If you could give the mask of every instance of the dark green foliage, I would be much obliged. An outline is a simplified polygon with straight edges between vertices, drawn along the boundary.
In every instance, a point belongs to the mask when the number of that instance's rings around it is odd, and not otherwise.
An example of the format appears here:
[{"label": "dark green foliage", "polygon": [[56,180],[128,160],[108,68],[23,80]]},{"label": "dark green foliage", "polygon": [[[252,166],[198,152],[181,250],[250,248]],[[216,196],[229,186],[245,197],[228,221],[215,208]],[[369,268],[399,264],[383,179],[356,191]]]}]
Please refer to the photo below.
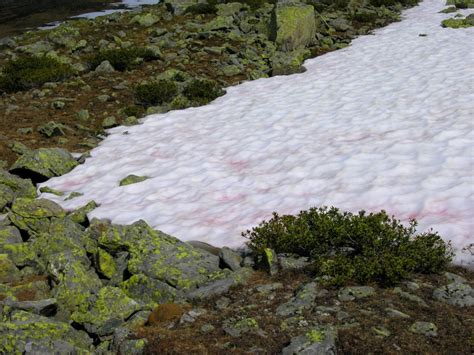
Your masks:
[{"label": "dark green foliage", "polygon": [[43,57],[31,56],[25,56],[7,62],[0,75],[0,92],[16,92],[40,86],[47,82],[54,82],[66,79],[73,74],[72,68],[68,65],[64,64],[53,58],[42,56]]},{"label": "dark green foliage", "polygon": [[445,243],[437,233],[431,232],[416,235],[416,221],[411,221],[409,226],[405,227],[397,220],[388,216],[384,211],[367,214],[363,211],[356,214],[342,212],[335,208],[313,208],[307,211],[302,211],[296,216],[288,215],[280,216],[275,213],[270,221],[265,221],[251,231],[247,231],[243,236],[249,239],[248,244],[250,248],[259,254],[263,253],[264,248],[272,248],[278,253],[291,253],[312,257],[315,262],[315,269],[318,276],[325,276],[329,285],[343,285],[352,280],[361,283],[376,282],[382,285],[392,285],[407,277],[410,272],[435,273],[443,270],[452,259],[452,251],[449,243]]},{"label": "dark green foliage", "polygon": [[194,79],[184,88],[183,92],[184,96],[190,100],[196,102],[200,104],[205,104],[224,94],[223,90],[214,82],[209,80],[201,79]]},{"label": "dark green foliage", "polygon": [[398,4],[400,4],[404,6],[412,6],[416,5],[419,1],[420,0],[370,0],[370,4],[377,7],[383,6],[388,7],[394,6]]},{"label": "dark green foliage", "polygon": [[360,23],[372,23],[376,21],[378,17],[378,14],[374,11],[357,11],[352,17],[352,19]]},{"label": "dark green foliage", "polygon": [[185,13],[198,14],[216,14],[217,10],[215,6],[215,4],[209,3],[197,3],[186,8]]},{"label": "dark green foliage", "polygon": [[132,116],[139,117],[140,117],[141,113],[143,109],[139,106],[127,106],[123,111],[124,115],[125,115],[128,117]]},{"label": "dark green foliage", "polygon": [[146,61],[157,59],[154,53],[150,50],[145,48],[137,47],[131,47],[127,48],[123,48],[106,50],[102,50],[98,53],[92,57],[91,57],[89,61],[91,68],[95,69],[99,65],[104,61],[109,61],[112,66],[117,70],[122,71],[133,69],[139,62],[138,58],[141,58]]},{"label": "dark green foliage", "polygon": [[138,85],[135,90],[135,96],[138,102],[145,106],[157,105],[169,102],[178,94],[178,89],[177,85],[173,81],[167,80],[160,80],[156,82]]}]

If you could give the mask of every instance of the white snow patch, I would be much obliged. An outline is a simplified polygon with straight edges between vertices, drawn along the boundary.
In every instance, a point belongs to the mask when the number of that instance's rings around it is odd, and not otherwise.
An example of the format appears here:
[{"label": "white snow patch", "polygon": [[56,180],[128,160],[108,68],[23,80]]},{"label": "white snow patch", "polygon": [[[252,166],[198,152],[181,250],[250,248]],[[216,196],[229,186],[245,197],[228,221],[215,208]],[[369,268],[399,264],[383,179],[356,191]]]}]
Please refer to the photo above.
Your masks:
[{"label": "white snow patch", "polygon": [[[154,227],[184,240],[200,240],[219,246],[241,246],[245,241],[239,233],[270,217],[272,212],[294,213],[313,206],[330,205],[355,212],[361,209],[376,211],[383,209],[404,221],[417,217],[420,231],[434,228],[458,250],[455,262],[473,266],[472,253],[462,253],[460,249],[473,242],[474,179],[473,128],[474,100],[473,79],[474,57],[473,45],[474,29],[442,29],[440,22],[451,15],[437,13],[444,7],[444,0],[428,0],[404,13],[404,20],[377,31],[375,35],[358,38],[348,48],[306,61],[306,73],[258,80],[229,88],[226,95],[206,106],[145,117],[142,126],[112,128],[108,138],[92,151],[92,157],[67,175],[49,180],[46,185],[66,192],[79,191],[85,195],[68,201],[53,195],[46,195],[67,208],[76,208],[93,199],[102,205],[90,215],[126,224],[143,218]],[[119,181],[129,174],[146,175],[152,178],[140,183],[119,188]]]}]

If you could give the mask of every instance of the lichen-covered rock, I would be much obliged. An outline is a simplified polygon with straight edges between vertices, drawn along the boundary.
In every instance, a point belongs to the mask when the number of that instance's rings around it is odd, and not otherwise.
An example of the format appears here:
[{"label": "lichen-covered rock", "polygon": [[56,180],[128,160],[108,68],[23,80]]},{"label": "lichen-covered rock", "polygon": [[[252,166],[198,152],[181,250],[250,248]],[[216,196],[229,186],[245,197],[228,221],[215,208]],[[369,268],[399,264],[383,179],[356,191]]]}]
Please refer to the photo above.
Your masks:
[{"label": "lichen-covered rock", "polygon": [[150,178],[146,176],[139,176],[131,174],[124,178],[119,182],[119,186],[124,186],[141,182],[146,180]]},{"label": "lichen-covered rock", "polygon": [[77,331],[68,324],[64,323],[48,318],[23,311],[14,311],[9,317],[0,323],[0,353],[5,354],[20,354],[26,351],[33,353],[48,353],[52,354],[62,350],[64,354],[68,353],[71,354],[75,353],[86,354],[92,353],[93,346],[92,340],[85,332]]},{"label": "lichen-covered rock", "polygon": [[282,271],[289,270],[296,270],[303,269],[310,265],[311,263],[307,257],[302,257],[297,255],[279,254],[278,253],[278,258],[280,267]]},{"label": "lichen-covered rock", "polygon": [[262,265],[270,275],[274,275],[278,273],[278,258],[276,253],[273,249],[267,248],[265,248],[262,257]]},{"label": "lichen-covered rock", "polygon": [[113,258],[109,253],[104,250],[100,248],[98,248],[98,252],[96,254],[96,258],[97,270],[100,274],[109,279],[111,279],[116,272],[117,270],[117,266],[114,259]]},{"label": "lichen-covered rock", "polygon": [[341,290],[338,295],[338,298],[342,301],[352,301],[352,300],[365,298],[371,296],[375,294],[375,290],[373,287],[367,286],[353,286],[349,287],[346,287]]},{"label": "lichen-covered rock", "polygon": [[119,326],[134,313],[140,310],[139,304],[135,301],[127,296],[120,288],[107,286],[100,289],[98,296],[96,301],[92,303],[90,308],[86,310],[81,310],[74,312],[71,316],[72,320],[84,326],[88,332],[101,336],[105,335],[112,334],[115,328]]},{"label": "lichen-covered rock", "polygon": [[51,218],[61,218],[65,217],[66,213],[59,205],[52,201],[45,199],[16,198],[11,208],[11,211],[8,215],[9,220],[17,227],[21,230],[27,231],[31,236],[39,233],[47,233],[49,230]]},{"label": "lichen-covered rock", "polygon": [[399,288],[400,287],[395,287],[393,291],[393,292],[397,294],[401,297],[410,301],[418,303],[419,305],[424,307],[428,307],[428,306],[424,300],[418,296],[404,291]]},{"label": "lichen-covered rock", "polygon": [[440,287],[434,290],[433,294],[433,298],[439,301],[447,303],[455,306],[462,307],[469,307],[474,306],[474,289],[470,285],[463,283],[457,282],[453,282],[445,286]]},{"label": "lichen-covered rock", "polygon": [[22,155],[11,167],[10,172],[19,176],[31,178],[33,181],[42,182],[52,177],[64,175],[78,165],[78,163],[68,151],[60,148],[40,148],[33,151],[30,151]]},{"label": "lichen-covered rock", "polygon": [[219,256],[222,262],[233,271],[237,271],[241,268],[241,264],[242,258],[238,253],[226,247],[222,247],[219,252]]},{"label": "lichen-covered rock", "polygon": [[296,73],[300,73],[306,71],[302,65],[305,59],[309,57],[310,53],[309,50],[301,49],[285,52],[279,51],[275,52],[270,58],[272,70],[272,75],[287,75]]},{"label": "lichen-covered rock", "polygon": [[196,0],[165,0],[164,3],[166,7],[176,15],[180,15],[184,13],[187,8],[198,3],[200,1]]},{"label": "lichen-covered rock", "polygon": [[211,31],[228,30],[236,27],[234,23],[234,20],[232,16],[218,16],[213,19],[204,25],[203,30],[206,31]]},{"label": "lichen-covered rock", "polygon": [[417,321],[410,326],[409,331],[414,333],[421,334],[423,335],[432,337],[437,336],[437,329],[436,325],[430,322]]},{"label": "lichen-covered rock", "polygon": [[202,250],[193,247],[159,231],[155,231],[143,221],[136,222],[129,226],[113,225],[106,221],[100,221],[94,220],[89,228],[91,238],[98,241],[99,246],[112,253],[125,250],[130,253],[130,259],[128,263],[128,271],[132,274],[143,274],[153,279],[162,281],[180,290],[188,290],[223,276],[220,270],[218,257]]},{"label": "lichen-covered rock", "polygon": [[225,332],[229,335],[233,337],[239,337],[247,333],[258,330],[259,326],[257,320],[253,318],[245,318],[235,322],[232,318],[224,322],[223,328]]},{"label": "lichen-covered rock", "polygon": [[[0,187],[3,187],[0,191],[0,211],[7,205],[11,203],[15,197],[23,197],[36,198],[36,189],[30,180],[26,179],[22,179],[0,168]],[[9,195],[9,191],[13,191],[13,196]]]},{"label": "lichen-covered rock", "polygon": [[291,339],[291,343],[281,351],[283,355],[305,354],[310,355],[327,355],[336,354],[336,331],[329,327],[320,327],[318,328],[314,328],[305,334]]},{"label": "lichen-covered rock", "polygon": [[120,287],[124,292],[128,296],[139,302],[143,308],[151,309],[155,308],[158,304],[173,302],[184,298],[176,289],[161,281],[150,278],[142,274],[131,275],[129,279],[121,283]]},{"label": "lichen-covered rock", "polygon": [[314,304],[316,297],[318,297],[321,291],[318,287],[317,283],[312,282],[305,285],[297,291],[296,295],[291,299],[287,302],[280,305],[276,310],[276,314],[280,316],[287,316],[296,314],[302,312],[303,310],[311,308]]},{"label": "lichen-covered rock", "polygon": [[19,279],[20,277],[20,272],[13,262],[9,257],[7,254],[0,254],[0,283],[8,283]]},{"label": "lichen-covered rock", "polygon": [[75,210],[69,214],[69,218],[74,222],[80,224],[86,224],[88,221],[87,214],[89,213],[93,210],[98,207],[98,204],[94,201],[90,201],[84,206],[80,208]]},{"label": "lichen-covered rock", "polygon": [[153,25],[159,21],[158,17],[151,13],[146,13],[142,15],[136,15],[136,16],[132,18],[131,23],[137,23],[142,26],[147,27],[149,27]]},{"label": "lichen-covered rock", "polygon": [[12,244],[21,243],[22,241],[21,235],[19,230],[13,226],[0,226],[0,247],[5,244]]},{"label": "lichen-covered rock", "polygon": [[4,304],[12,309],[17,310],[21,310],[32,313],[45,316],[50,316],[55,314],[57,309],[57,304],[56,299],[52,298],[48,299],[44,299],[35,301],[17,301],[7,300]]},{"label": "lichen-covered rock", "polygon": [[272,28],[271,39],[274,40],[278,48],[283,51],[292,51],[299,48],[303,48],[315,41],[316,27],[314,11],[314,7],[310,5],[291,3],[278,3],[275,8],[272,19]]}]

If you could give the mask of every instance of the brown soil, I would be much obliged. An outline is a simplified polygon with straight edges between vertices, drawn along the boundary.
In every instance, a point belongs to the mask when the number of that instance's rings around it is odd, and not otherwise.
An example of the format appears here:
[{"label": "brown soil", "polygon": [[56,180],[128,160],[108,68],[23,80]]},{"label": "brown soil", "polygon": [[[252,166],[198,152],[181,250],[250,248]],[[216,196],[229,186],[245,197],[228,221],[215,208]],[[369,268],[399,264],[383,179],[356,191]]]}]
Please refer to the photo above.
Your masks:
[{"label": "brown soil", "polygon": [[[194,307],[203,308],[208,312],[197,318],[196,322],[182,324],[178,321],[169,321],[146,326],[137,330],[135,336],[148,339],[147,354],[277,354],[290,342],[292,337],[305,334],[312,325],[321,324],[332,324],[342,328],[338,329],[337,351],[341,354],[471,354],[474,350],[474,307],[466,308],[455,307],[433,300],[431,295],[434,288],[447,283],[443,275],[414,275],[412,279],[422,286],[419,290],[409,291],[401,284],[402,289],[423,298],[428,305],[427,309],[407,300],[394,293],[392,288],[385,289],[372,285],[376,290],[376,295],[367,299],[344,302],[338,301],[336,289],[330,289],[328,295],[317,299],[314,308],[306,311],[295,320],[293,327],[284,328],[284,318],[275,315],[276,308],[290,298],[298,287],[312,279],[308,273],[299,272],[282,274],[272,278],[261,272],[245,287],[236,287],[224,296],[232,300],[226,309],[217,309],[215,299],[202,303],[197,303]],[[253,318],[258,322],[259,329],[235,338],[225,333],[223,326],[224,321],[232,317],[236,319]],[[414,321],[425,321],[435,323],[438,329],[438,337],[432,337],[411,333],[408,329]],[[274,282],[281,282],[283,287],[273,292],[271,297],[257,292],[255,287]],[[385,310],[389,306],[410,315],[410,319],[396,319],[387,317]],[[335,312],[317,312],[316,307],[321,306],[333,307],[337,305],[348,314],[344,319]],[[474,273],[456,268],[451,271],[464,276],[472,284],[474,280]],[[392,333],[386,337],[377,336],[372,328],[383,326]],[[211,324],[215,330],[204,334],[200,329],[205,324]]]}]

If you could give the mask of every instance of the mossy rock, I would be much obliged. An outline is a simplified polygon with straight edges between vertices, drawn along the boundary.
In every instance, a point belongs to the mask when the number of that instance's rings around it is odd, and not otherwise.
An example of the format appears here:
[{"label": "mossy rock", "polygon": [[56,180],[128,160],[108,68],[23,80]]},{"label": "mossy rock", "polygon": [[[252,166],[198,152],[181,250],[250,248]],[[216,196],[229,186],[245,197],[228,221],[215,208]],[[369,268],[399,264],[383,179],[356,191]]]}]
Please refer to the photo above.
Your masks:
[{"label": "mossy rock", "polygon": [[301,4],[277,4],[272,17],[272,29],[271,38],[276,44],[279,49],[283,51],[292,51],[299,48],[303,48],[315,41],[316,25],[313,6]]},{"label": "mossy rock", "polygon": [[42,182],[52,177],[64,175],[78,165],[78,163],[74,157],[66,150],[59,148],[40,148],[36,150],[27,152],[20,157],[10,168],[10,172],[21,177],[30,178],[35,182]]},{"label": "mossy rock", "polygon": [[469,8],[474,8],[474,0],[447,0],[446,5],[452,5],[456,6],[456,8],[464,9]]},{"label": "mossy rock", "polygon": [[20,278],[20,272],[19,270],[10,258],[8,254],[0,254],[0,283],[7,283],[11,282],[16,281]]},{"label": "mossy rock", "polygon": [[134,313],[140,310],[140,306],[137,302],[130,298],[119,288],[106,286],[100,289],[96,300],[89,309],[74,312],[71,316],[72,320],[84,326],[88,332],[102,336],[112,334],[115,328],[119,326]]},{"label": "mossy rock", "polygon": [[304,72],[305,70],[302,66],[304,60],[310,56],[310,51],[305,49],[297,49],[297,50],[286,52],[277,51],[271,58],[272,75],[287,75],[291,74]]},{"label": "mossy rock", "polygon": [[93,349],[92,340],[85,332],[77,331],[68,324],[64,323],[48,318],[23,311],[14,311],[7,320],[0,322],[0,353],[9,354],[20,354],[25,353],[28,343],[29,351],[33,353],[68,353],[91,354]]},{"label": "mossy rock", "polygon": [[452,29],[466,28],[474,26],[474,17],[469,18],[467,17],[463,19],[453,19],[455,18],[447,19],[442,21],[441,26],[445,28],[454,28]]},{"label": "mossy rock", "polygon": [[6,201],[7,204],[9,204],[14,200],[9,198],[7,194],[10,190],[14,192],[14,197],[21,197],[36,198],[36,189],[31,180],[19,178],[19,177],[8,172],[0,168],[0,186],[4,186],[7,192],[1,198],[2,201]]}]

